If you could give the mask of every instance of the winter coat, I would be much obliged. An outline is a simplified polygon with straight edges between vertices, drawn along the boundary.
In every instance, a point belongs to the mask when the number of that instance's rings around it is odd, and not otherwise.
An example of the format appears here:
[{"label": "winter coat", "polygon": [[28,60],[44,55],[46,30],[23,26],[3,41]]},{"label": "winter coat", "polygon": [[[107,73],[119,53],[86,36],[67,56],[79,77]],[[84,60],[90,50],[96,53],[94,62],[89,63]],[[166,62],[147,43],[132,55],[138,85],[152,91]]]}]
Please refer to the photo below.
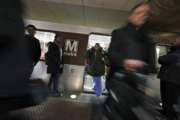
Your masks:
[{"label": "winter coat", "polygon": [[101,49],[97,51],[94,50],[96,49],[92,48],[90,49],[86,52],[86,59],[88,66],[87,72],[89,75],[96,76],[101,76],[105,74],[105,63],[104,58],[105,58],[104,56],[105,54],[103,50]]},{"label": "winter coat", "polygon": [[48,67],[47,68],[47,73],[55,73],[59,72],[57,73],[62,73],[63,69],[63,59],[64,58],[60,59],[61,58],[59,57],[64,55],[61,55],[60,48],[54,43],[50,43],[49,47],[48,48],[48,53],[47,51],[45,58],[46,56],[46,63]]},{"label": "winter coat", "polygon": [[108,52],[111,66],[113,71],[115,72],[120,71],[123,69],[123,61],[126,59],[133,59],[145,61],[148,65],[150,63],[151,47],[152,44],[151,43],[149,39],[146,35],[144,31],[142,29],[138,29],[134,26],[130,24],[129,24],[124,27],[119,29],[114,30],[112,33],[112,37]]},{"label": "winter coat", "polygon": [[41,54],[41,49],[39,40],[34,37],[30,35],[25,35],[25,40],[29,41],[28,42],[28,44],[29,48],[28,46],[29,50],[29,58],[32,65],[36,65],[39,60],[40,60]]}]

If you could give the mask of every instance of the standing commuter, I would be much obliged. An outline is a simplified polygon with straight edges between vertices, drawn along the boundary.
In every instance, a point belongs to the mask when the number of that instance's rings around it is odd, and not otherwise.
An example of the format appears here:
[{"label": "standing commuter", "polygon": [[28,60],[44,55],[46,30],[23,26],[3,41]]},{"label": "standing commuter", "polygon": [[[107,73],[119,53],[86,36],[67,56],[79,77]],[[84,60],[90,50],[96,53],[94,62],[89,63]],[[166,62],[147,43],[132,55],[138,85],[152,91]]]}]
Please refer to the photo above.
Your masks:
[{"label": "standing commuter", "polygon": [[100,96],[102,93],[101,77],[105,74],[105,53],[99,43],[96,43],[95,46],[90,49],[86,52],[86,60],[87,74],[91,75],[93,78],[94,88],[92,89],[94,89],[97,96]]},{"label": "standing commuter", "polygon": [[48,86],[49,86],[50,91],[53,93],[53,96],[60,96],[59,87],[59,80],[61,73],[62,75],[63,69],[63,46],[61,36],[56,35],[55,38],[54,42],[52,42],[48,43],[48,52],[46,54],[46,63],[48,67],[47,68],[47,73],[50,73],[51,75]]},{"label": "standing commuter", "polygon": [[36,38],[35,37],[36,32],[37,28],[33,25],[27,25],[26,29],[27,29],[28,34],[26,35],[25,36],[25,40],[29,41],[28,42],[29,50],[30,63],[32,67],[32,71],[34,67],[36,64],[37,64],[40,59],[41,53],[41,49],[39,40]]}]

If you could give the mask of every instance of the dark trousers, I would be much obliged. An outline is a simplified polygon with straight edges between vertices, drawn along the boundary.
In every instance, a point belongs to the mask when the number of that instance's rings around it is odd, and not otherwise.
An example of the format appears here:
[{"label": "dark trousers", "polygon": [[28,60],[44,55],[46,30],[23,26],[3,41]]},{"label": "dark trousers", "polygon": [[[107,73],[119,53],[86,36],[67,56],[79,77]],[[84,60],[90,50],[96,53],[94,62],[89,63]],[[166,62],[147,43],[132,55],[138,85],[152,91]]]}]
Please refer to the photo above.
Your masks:
[{"label": "dark trousers", "polygon": [[177,84],[171,82],[165,81],[161,81],[161,97],[163,105],[163,107],[164,111],[167,116],[169,120],[173,120],[176,116],[176,114],[174,110],[173,105],[177,104],[179,95],[180,95],[179,90],[180,92],[180,86]]},{"label": "dark trousers", "polygon": [[166,108],[167,104],[166,106],[167,101],[167,98],[166,93],[167,95],[166,89],[167,81],[163,80],[160,80],[160,86],[161,98],[163,111],[166,115],[167,107]]},{"label": "dark trousers", "polygon": [[56,72],[58,73],[52,73],[50,78],[49,85],[48,83],[49,88],[52,92],[57,93],[59,92],[59,81],[60,73]]}]

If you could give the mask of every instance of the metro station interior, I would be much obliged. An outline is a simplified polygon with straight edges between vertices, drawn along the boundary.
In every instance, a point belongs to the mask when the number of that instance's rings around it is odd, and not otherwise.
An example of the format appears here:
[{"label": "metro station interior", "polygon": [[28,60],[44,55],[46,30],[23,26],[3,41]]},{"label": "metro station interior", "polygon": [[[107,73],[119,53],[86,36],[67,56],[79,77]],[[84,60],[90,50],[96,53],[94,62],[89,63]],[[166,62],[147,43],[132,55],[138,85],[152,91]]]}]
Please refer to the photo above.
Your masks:
[{"label": "metro station interior", "polygon": [[[41,49],[41,55],[40,59],[34,68],[30,78],[32,80],[41,79],[47,86],[51,75],[47,73],[46,57],[45,55],[48,50],[47,42],[53,42],[56,35],[62,37],[63,49],[64,55],[63,53],[64,64],[63,71],[59,78],[59,83],[58,85],[61,95],[55,97],[50,95],[42,100],[40,104],[14,109],[0,115],[0,120],[111,120],[106,118],[103,111],[103,106],[109,94],[106,88],[106,72],[101,78],[102,88],[102,95],[97,97],[94,91],[92,77],[85,72],[85,57],[86,51],[98,43],[100,44],[104,51],[107,51],[112,38],[111,34],[114,29],[123,27],[127,22],[128,15],[133,7],[145,0],[23,0],[24,10],[24,22],[25,26],[29,24],[36,26],[37,30],[35,36],[39,41]],[[180,18],[179,14],[180,10],[180,0],[149,0],[148,2],[152,8],[152,12],[148,21],[143,27],[149,31],[149,37],[153,40],[154,49],[151,51],[152,55],[151,71],[147,78],[146,87],[150,90],[149,93],[155,105],[154,110],[160,109],[161,105],[160,80],[157,76],[161,66],[158,62],[159,57],[165,55],[169,52],[171,46],[176,42],[176,38],[180,37],[180,24],[179,22]],[[153,117],[156,119],[142,118],[138,120],[166,120],[166,117],[159,117],[158,115]],[[25,33],[27,33],[27,29],[25,29]],[[18,102],[24,101],[23,99]]]}]

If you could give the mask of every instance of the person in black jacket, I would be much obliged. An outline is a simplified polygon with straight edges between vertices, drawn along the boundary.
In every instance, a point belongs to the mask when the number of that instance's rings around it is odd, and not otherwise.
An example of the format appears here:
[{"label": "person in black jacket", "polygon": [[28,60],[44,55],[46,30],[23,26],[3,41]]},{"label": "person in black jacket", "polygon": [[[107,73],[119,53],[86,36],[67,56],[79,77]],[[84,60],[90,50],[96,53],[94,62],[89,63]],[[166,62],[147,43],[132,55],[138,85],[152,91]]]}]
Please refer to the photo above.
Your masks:
[{"label": "person in black jacket", "polygon": [[[59,79],[60,75],[63,71],[63,53],[61,37],[57,35],[56,34],[54,42],[49,42],[48,45],[48,52],[46,54],[46,63],[48,67],[47,68],[47,73],[50,73],[51,75],[49,83],[49,87],[50,91],[52,91],[54,96],[58,96],[60,95],[59,90]],[[53,89],[51,89],[51,88],[53,84]]]},{"label": "person in black jacket", "polygon": [[176,39],[175,45],[170,48],[170,52],[167,53],[169,54],[160,57],[159,59],[159,63],[161,64],[160,72],[159,72],[158,76],[160,79],[161,96],[163,111],[164,114],[167,115],[168,119],[170,120],[174,120],[174,119],[176,116],[173,106],[177,104],[178,104],[178,98],[180,95],[180,79],[179,81],[180,75],[180,40],[178,40],[179,38]]},{"label": "person in black jacket", "polygon": [[41,50],[40,43],[38,39],[34,37],[36,33],[37,28],[33,25],[27,25],[26,29],[27,29],[28,34],[26,36],[25,34],[25,39],[28,41],[29,51],[30,62],[33,68],[36,64],[37,64],[40,59],[41,54]]},{"label": "person in black jacket", "polygon": [[107,110],[111,111],[111,115],[108,116],[112,120],[138,120],[137,116],[134,114],[133,109],[135,108],[142,103],[141,99],[137,95],[135,91],[136,88],[137,90],[136,76],[134,73],[148,74],[148,70],[147,69],[149,62],[150,49],[151,43],[146,35],[145,31],[141,29],[141,27],[146,21],[146,19],[150,12],[150,7],[149,5],[145,3],[140,3],[142,4],[137,5],[131,12],[128,18],[128,23],[125,27],[117,29],[112,32],[112,37],[110,45],[108,52],[109,56],[110,66],[111,67],[109,72],[108,79],[106,84],[110,94],[107,100],[105,105]]},{"label": "person in black jacket", "polygon": [[146,34],[144,30],[141,29],[141,27],[144,23],[145,21],[150,8],[145,4],[143,4],[135,9],[134,9],[128,18],[128,23],[125,27],[117,29],[112,32],[112,37],[109,49],[110,60],[111,62],[111,66],[113,69],[113,71],[121,71],[122,69],[125,70],[135,71],[138,69],[143,67],[148,64],[149,60],[150,51],[149,46],[150,48],[150,43],[149,39]]}]

